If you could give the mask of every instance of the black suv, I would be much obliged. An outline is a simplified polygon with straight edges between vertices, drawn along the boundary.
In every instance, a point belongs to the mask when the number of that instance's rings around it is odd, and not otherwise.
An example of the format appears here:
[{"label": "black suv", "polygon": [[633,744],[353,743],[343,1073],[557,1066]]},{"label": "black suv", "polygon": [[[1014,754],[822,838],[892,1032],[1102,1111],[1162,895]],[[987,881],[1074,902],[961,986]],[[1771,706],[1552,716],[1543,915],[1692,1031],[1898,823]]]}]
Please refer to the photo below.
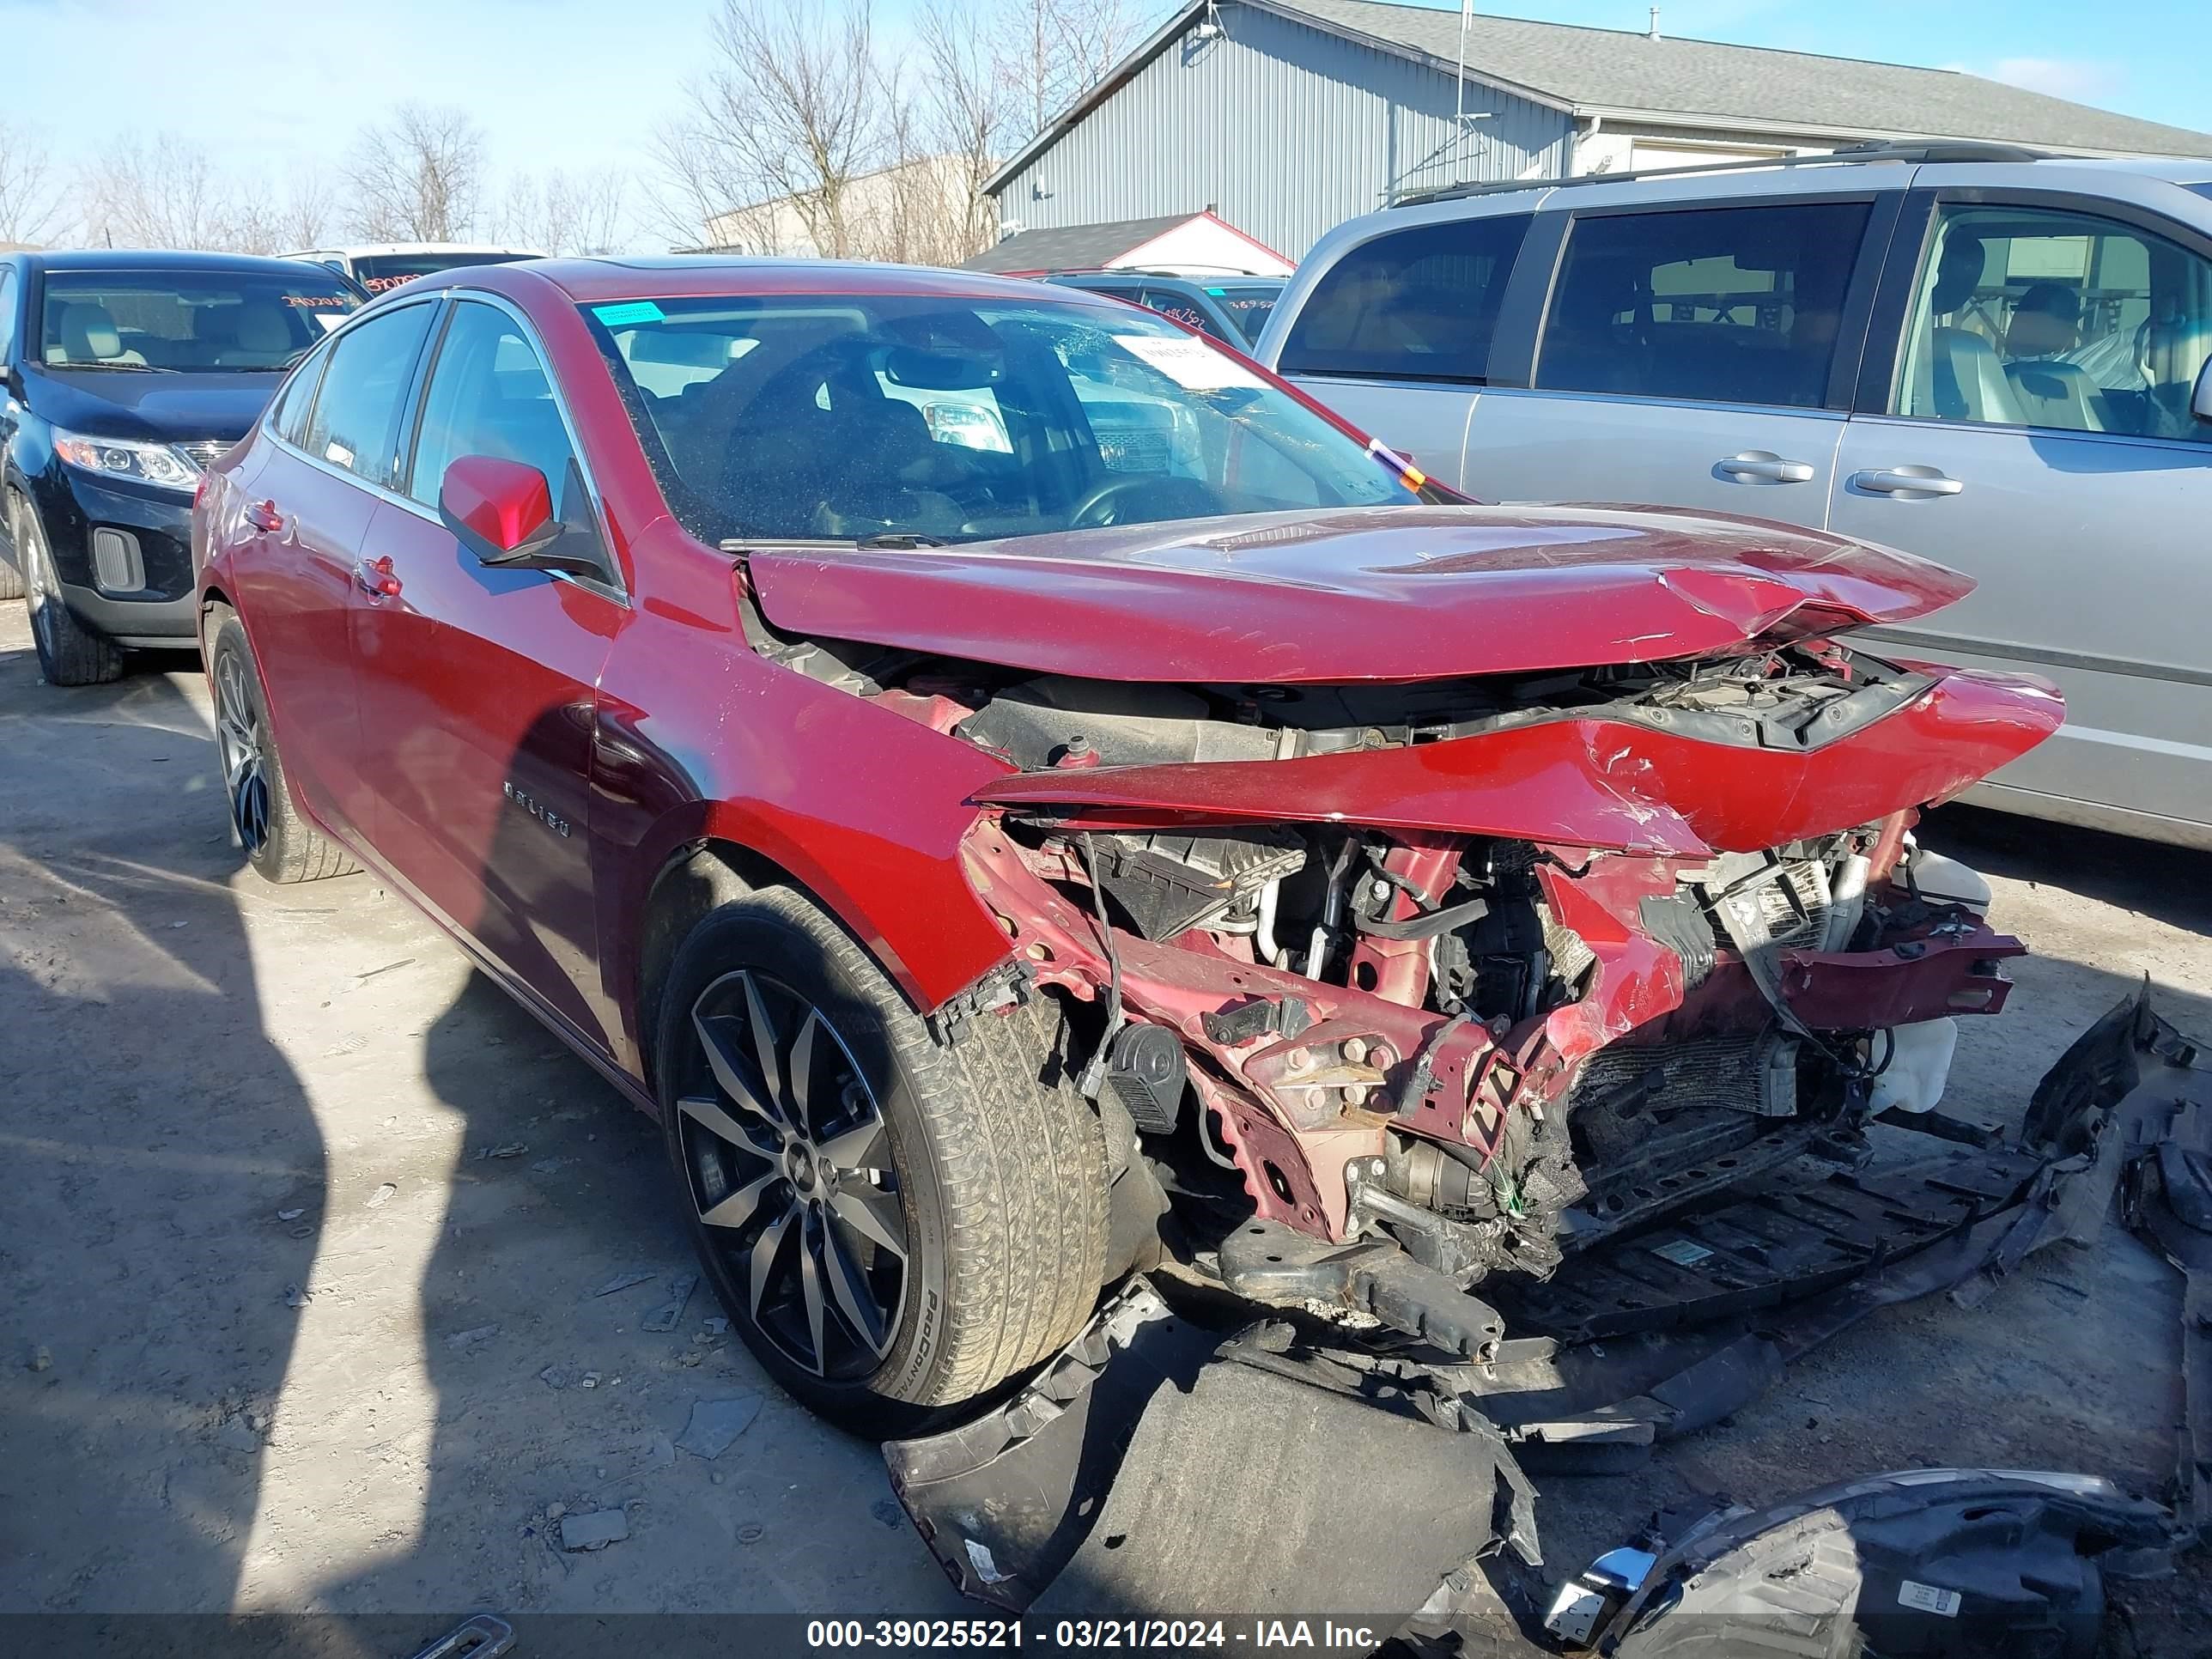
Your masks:
[{"label": "black suv", "polygon": [[1248,276],[1205,277],[1131,270],[1058,272],[1046,280],[1113,296],[1141,305],[1247,352],[1255,344],[1288,279],[1283,277]]},{"label": "black suv", "polygon": [[366,297],[349,279],[329,270],[280,259],[181,252],[101,251],[0,254],[0,598],[24,597],[43,674],[52,684],[83,685],[116,678],[125,647],[191,647],[197,642],[189,520],[202,470],[250,429],[289,367]]}]

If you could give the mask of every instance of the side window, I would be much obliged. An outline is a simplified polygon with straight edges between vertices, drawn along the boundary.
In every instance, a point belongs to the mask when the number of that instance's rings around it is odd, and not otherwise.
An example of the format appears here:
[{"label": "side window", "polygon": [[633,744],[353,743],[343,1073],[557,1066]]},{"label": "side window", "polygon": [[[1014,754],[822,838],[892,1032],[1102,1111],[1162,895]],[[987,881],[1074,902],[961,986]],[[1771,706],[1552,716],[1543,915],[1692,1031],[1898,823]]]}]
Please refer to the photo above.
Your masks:
[{"label": "side window", "polygon": [[1162,288],[1146,288],[1139,295],[1139,302],[1147,307],[1182,325],[1216,338],[1224,337],[1219,328],[1200,307],[1187,295],[1178,291]]},{"label": "side window", "polygon": [[486,455],[520,462],[538,470],[546,477],[557,518],[567,521],[579,504],[565,500],[574,454],[549,377],[532,345],[506,313],[491,306],[465,301],[455,306],[430,375],[408,490],[414,499],[435,508],[447,467],[464,455]]},{"label": "side window", "polygon": [[398,453],[408,388],[436,307],[420,303],[398,309],[349,330],[336,341],[301,446],[308,454],[341,467],[380,487],[392,488],[398,474]]},{"label": "side window", "polygon": [[317,351],[289,377],[271,414],[270,428],[279,437],[297,447],[304,447],[307,441],[307,428],[315,395],[331,354],[326,349]]},{"label": "side window", "polygon": [[16,276],[13,267],[0,268],[0,365],[11,362],[16,331],[16,317],[19,298]]},{"label": "side window", "polygon": [[1511,269],[1531,222],[1531,216],[1504,216],[1441,222],[1382,234],[1352,249],[1324,274],[1291,324],[1278,366],[1282,374],[1481,383],[1486,374],[1492,337]]},{"label": "side window", "polygon": [[1534,383],[1538,388],[1627,394],[1664,398],[1814,408],[1825,402],[1844,299],[1870,210],[1869,204],[1840,202],[1589,216],[1574,222],[1541,337]]},{"label": "side window", "polygon": [[2191,391],[2212,349],[2212,262],[2154,233],[2101,217],[2032,205],[1941,206],[1918,281],[1891,410],[1923,418],[2212,441],[2212,426],[2190,416]]}]

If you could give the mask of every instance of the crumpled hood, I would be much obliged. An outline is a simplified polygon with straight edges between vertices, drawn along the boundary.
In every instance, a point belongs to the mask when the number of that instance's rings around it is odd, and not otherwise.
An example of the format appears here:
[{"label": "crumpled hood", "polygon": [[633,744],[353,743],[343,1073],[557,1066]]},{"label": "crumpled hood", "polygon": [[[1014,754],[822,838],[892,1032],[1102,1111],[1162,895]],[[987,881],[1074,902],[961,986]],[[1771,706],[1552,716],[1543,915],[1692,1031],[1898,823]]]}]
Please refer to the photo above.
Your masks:
[{"label": "crumpled hood", "polygon": [[185,374],[114,369],[77,372],[35,367],[26,376],[27,399],[36,414],[57,426],[88,435],[167,442],[238,440],[253,425],[283,379],[282,371]]},{"label": "crumpled hood", "polygon": [[1818,532],[1728,515],[1595,507],[1437,507],[1267,514],[1058,533],[934,550],[764,549],[744,555],[757,601],[769,623],[787,633],[868,641],[1042,672],[1133,681],[1237,683],[1404,681],[1724,654],[1755,641],[1774,641],[1923,616],[1969,592],[1972,579],[1896,551]]}]

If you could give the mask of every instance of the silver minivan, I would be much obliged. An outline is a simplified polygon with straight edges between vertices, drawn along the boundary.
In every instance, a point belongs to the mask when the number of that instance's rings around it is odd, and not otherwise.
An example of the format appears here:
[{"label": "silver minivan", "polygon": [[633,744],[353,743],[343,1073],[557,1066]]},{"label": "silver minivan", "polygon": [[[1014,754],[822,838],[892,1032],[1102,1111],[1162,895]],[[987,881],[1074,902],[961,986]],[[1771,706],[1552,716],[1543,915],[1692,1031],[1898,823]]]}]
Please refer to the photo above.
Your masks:
[{"label": "silver minivan", "polygon": [[1906,550],[1972,574],[1977,591],[1920,624],[1867,631],[1887,653],[2037,673],[2061,683],[2069,708],[2063,731],[1969,797],[2013,811],[2212,848],[2212,161],[2087,161],[1965,145],[1868,150],[1772,166],[1472,188],[1364,216],[1325,237],[1298,269],[1255,351],[1259,359],[1443,480],[1486,499],[1620,501],[1723,511],[1808,526]]}]

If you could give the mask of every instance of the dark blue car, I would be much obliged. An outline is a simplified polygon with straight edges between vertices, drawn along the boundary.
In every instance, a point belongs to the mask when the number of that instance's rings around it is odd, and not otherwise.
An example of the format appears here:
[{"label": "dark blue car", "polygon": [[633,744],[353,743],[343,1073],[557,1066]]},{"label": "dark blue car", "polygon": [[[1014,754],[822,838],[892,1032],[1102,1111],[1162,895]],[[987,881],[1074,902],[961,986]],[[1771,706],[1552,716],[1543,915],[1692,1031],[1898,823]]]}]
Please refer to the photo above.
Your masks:
[{"label": "dark blue car", "polygon": [[349,280],[327,270],[280,259],[196,253],[99,251],[0,255],[0,598],[24,597],[42,671],[50,684],[76,686],[114,678],[126,647],[192,647],[197,642],[190,534],[191,509],[203,469],[250,429],[289,367],[365,297]]}]

